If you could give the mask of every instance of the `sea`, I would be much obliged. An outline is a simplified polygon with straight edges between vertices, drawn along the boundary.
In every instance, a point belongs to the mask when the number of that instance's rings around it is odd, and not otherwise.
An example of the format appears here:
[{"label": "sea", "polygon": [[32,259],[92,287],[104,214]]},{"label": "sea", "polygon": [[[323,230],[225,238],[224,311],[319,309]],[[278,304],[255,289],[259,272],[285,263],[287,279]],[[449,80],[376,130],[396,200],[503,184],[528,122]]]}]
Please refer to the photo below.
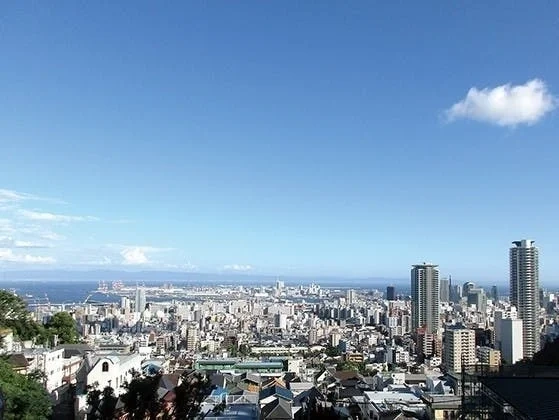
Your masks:
[{"label": "sea", "polygon": [[[78,304],[86,300],[102,303],[118,302],[120,298],[118,293],[104,293],[98,290],[100,282],[104,279],[95,280],[47,279],[12,278],[0,280],[0,289],[10,290],[30,303],[44,303],[49,302],[53,304]],[[150,287],[156,287],[171,284],[176,287],[204,287],[237,286],[253,287],[264,286],[273,286],[273,282],[250,279],[239,280],[229,282],[222,278],[218,278],[214,280],[189,281],[180,279],[175,281],[164,280],[130,281],[122,281],[124,287],[132,287],[139,285]],[[323,283],[317,282],[322,288],[343,290],[351,288],[359,290],[386,290],[386,286],[393,283],[373,284],[364,280],[348,282],[344,281]],[[312,281],[297,283],[285,281],[287,286],[309,285]],[[409,287],[397,287],[397,293],[404,294],[409,294]],[[104,281],[110,289],[112,281]]]}]

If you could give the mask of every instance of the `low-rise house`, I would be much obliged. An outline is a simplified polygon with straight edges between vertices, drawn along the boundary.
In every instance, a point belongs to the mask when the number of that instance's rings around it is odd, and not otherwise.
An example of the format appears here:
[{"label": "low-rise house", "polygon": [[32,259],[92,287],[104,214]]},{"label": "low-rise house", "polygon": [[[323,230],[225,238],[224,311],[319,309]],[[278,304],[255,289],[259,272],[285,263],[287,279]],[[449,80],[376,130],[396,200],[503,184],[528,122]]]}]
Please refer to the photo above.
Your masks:
[{"label": "low-rise house", "polygon": [[108,386],[114,389],[117,396],[124,392],[123,385],[131,380],[133,372],[140,372],[143,356],[135,353],[126,355],[120,354],[99,355],[88,358],[88,366],[85,385],[97,388],[101,390]]}]

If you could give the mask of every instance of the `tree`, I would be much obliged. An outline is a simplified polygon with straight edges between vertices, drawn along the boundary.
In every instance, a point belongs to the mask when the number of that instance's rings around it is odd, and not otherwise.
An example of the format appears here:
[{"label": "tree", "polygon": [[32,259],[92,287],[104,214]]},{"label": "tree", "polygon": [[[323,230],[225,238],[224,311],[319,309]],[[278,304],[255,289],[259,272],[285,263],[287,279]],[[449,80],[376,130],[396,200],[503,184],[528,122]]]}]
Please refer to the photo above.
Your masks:
[{"label": "tree", "polygon": [[98,418],[97,415],[99,407],[101,400],[101,392],[99,389],[89,386],[88,387],[88,391],[86,401],[89,408],[88,410],[89,412],[87,416],[87,420],[94,420]]},{"label": "tree", "polygon": [[12,329],[14,334],[23,340],[29,340],[37,338],[41,341],[43,337],[44,333],[43,327],[32,319],[31,315],[27,309],[27,303],[22,299],[16,295],[5,290],[0,290],[0,327],[6,327]]},{"label": "tree", "polygon": [[4,420],[47,420],[51,413],[51,405],[49,397],[42,385],[34,380],[13,371],[12,367],[5,359],[0,359],[0,387],[4,395],[5,403]]},{"label": "tree", "polygon": [[68,312],[57,312],[53,316],[46,325],[47,331],[52,335],[57,335],[60,342],[63,343],[77,343],[79,336],[77,330],[75,321],[72,317]]},{"label": "tree", "polygon": [[161,404],[159,400],[157,392],[161,375],[160,374],[152,376],[141,376],[137,375],[128,383],[124,385],[126,392],[120,397],[124,405],[124,411],[129,415],[129,419],[134,420],[155,419],[161,410]]},{"label": "tree", "polygon": [[337,363],[336,370],[341,371],[359,371],[359,367],[356,363],[348,361]]},{"label": "tree", "polygon": [[114,418],[116,406],[118,399],[115,395],[113,387],[107,386],[101,391],[95,388],[90,388],[87,395],[87,403],[90,408],[87,420],[110,420]]},{"label": "tree", "polygon": [[330,346],[328,346],[325,351],[325,354],[330,357],[335,357],[340,355],[341,354],[340,350],[336,347]]},{"label": "tree", "polygon": [[205,397],[211,392],[211,386],[209,380],[198,372],[190,375],[183,375],[181,383],[174,389],[175,395],[175,400],[173,412],[175,419],[193,419],[197,417],[200,411],[200,406]]}]

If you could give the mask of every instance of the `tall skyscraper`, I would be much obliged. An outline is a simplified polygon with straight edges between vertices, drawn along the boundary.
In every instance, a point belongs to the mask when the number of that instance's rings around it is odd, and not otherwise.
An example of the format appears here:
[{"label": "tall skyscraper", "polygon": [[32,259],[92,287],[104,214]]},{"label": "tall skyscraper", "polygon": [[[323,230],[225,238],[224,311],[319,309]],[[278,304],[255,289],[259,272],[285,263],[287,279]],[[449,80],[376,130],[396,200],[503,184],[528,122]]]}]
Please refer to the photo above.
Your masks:
[{"label": "tall skyscraper", "polygon": [[450,291],[449,284],[449,279],[444,278],[440,280],[440,301],[443,302],[449,302],[450,300],[449,289]]},{"label": "tall skyscraper", "polygon": [[352,289],[348,289],[346,292],[346,301],[348,305],[351,305],[355,303],[356,299],[356,291]]},{"label": "tall skyscraper", "polygon": [[526,239],[513,242],[514,247],[510,248],[510,302],[517,307],[519,319],[522,319],[523,331],[523,357],[532,358],[534,354],[540,349],[539,318],[539,271],[538,248],[534,246],[535,241]]},{"label": "tall skyscraper", "polygon": [[146,300],[145,289],[142,287],[137,287],[136,289],[135,304],[135,311],[138,312],[143,312],[146,306]]},{"label": "tall skyscraper", "polygon": [[393,286],[387,286],[386,296],[388,301],[392,301],[396,300],[395,291],[395,287]]},{"label": "tall skyscraper", "polygon": [[491,296],[494,306],[498,301],[499,299],[497,286],[495,285],[493,285],[491,289]]},{"label": "tall skyscraper", "polygon": [[439,275],[438,266],[433,264],[423,263],[424,264],[414,265],[411,271],[412,312],[412,327],[414,335],[419,327],[424,327],[427,333],[437,333],[440,325],[439,308],[440,297],[439,292]]}]

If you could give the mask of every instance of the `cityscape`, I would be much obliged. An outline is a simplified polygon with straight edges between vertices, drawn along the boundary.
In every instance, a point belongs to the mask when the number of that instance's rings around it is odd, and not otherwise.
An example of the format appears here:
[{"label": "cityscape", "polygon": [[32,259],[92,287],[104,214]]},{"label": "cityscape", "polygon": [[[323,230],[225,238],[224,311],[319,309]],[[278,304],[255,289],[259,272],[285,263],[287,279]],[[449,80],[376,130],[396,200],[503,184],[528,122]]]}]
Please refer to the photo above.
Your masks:
[{"label": "cityscape", "polygon": [[[402,293],[390,284],[384,289],[322,287],[318,284],[286,285],[280,278],[270,285],[175,286],[169,282],[159,286],[127,285],[118,280],[110,284],[102,280],[82,303],[58,304],[27,297],[31,318],[47,326],[60,313],[70,313],[76,335],[72,340],[62,334],[55,334],[46,341],[18,339],[17,328],[2,327],[2,354],[18,373],[45,372],[41,383],[51,399],[57,418],[92,418],[91,391],[110,389],[116,401],[111,418],[127,418],[126,408],[121,402],[138,374],[158,379],[158,397],[171,403],[180,382],[199,373],[211,383],[196,406],[196,418],[231,419],[317,418],[321,416],[351,419],[413,418],[424,419],[494,418],[544,418],[542,408],[506,399],[513,382],[525,380],[521,369],[545,347],[559,339],[559,292],[539,288],[539,251],[534,240],[524,239],[512,242],[509,252],[510,289],[506,291],[493,286],[487,291],[471,282],[456,285],[451,276],[441,278],[438,264],[424,262],[410,267],[410,294]],[[111,296],[110,303],[92,301],[94,294]],[[160,412],[176,415],[171,406],[161,405]],[[516,367],[514,377],[503,374]],[[485,383],[483,388],[469,383]],[[542,365],[549,375],[551,367]],[[1,305],[7,305],[4,294]]]},{"label": "cityscape", "polygon": [[0,34],[0,420],[559,420],[559,196],[556,189],[559,178],[559,2],[553,0],[473,2],[287,1],[24,1],[2,3]]}]

